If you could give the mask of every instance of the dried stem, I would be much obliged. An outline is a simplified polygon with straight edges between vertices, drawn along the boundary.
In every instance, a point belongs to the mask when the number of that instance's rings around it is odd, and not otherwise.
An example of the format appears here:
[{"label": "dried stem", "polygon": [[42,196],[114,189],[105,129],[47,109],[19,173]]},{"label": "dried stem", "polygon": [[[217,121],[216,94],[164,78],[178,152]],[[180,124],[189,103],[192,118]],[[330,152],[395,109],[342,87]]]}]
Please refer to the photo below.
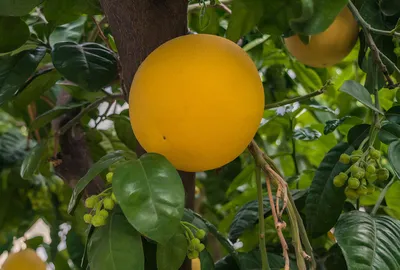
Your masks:
[{"label": "dried stem", "polygon": [[282,232],[282,228],[286,228],[286,224],[278,219],[277,213],[275,207],[272,193],[270,183],[270,179],[267,175],[266,180],[266,182],[270,204],[276,230],[280,240],[283,252],[283,256],[285,261],[285,265],[284,270],[289,270],[290,262],[288,252],[288,246]]},{"label": "dried stem", "polygon": [[94,17],[93,15],[92,17],[91,17],[93,21],[96,25],[98,32],[98,33],[103,41],[104,41],[108,48],[112,50],[111,46],[107,37],[105,36],[103,31],[102,30],[100,25]]}]

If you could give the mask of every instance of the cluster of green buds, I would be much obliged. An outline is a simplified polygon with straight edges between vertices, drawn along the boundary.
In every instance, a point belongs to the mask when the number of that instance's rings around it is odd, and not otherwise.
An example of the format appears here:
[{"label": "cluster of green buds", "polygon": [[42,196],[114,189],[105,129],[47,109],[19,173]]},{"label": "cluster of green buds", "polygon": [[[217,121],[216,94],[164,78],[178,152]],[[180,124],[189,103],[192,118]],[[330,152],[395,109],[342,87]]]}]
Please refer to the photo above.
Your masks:
[{"label": "cluster of green buds", "polygon": [[182,221],[181,224],[184,229],[186,238],[188,242],[187,256],[190,260],[195,259],[199,257],[199,253],[205,249],[205,245],[200,241],[205,238],[206,234],[207,233],[203,230],[198,228],[192,224],[191,223]]},{"label": "cluster of green buds", "polygon": [[32,207],[32,209],[36,211],[47,210],[51,208],[52,208],[52,204],[49,192],[48,193],[48,188],[45,184],[41,185],[39,189],[31,189],[27,192],[27,196],[29,199],[31,203]]},{"label": "cluster of green buds", "polygon": [[364,153],[361,149],[355,150],[350,155],[346,154],[341,154],[339,161],[344,164],[348,164],[352,163],[352,166],[345,172],[341,172],[333,178],[333,182],[336,187],[341,187],[348,183],[345,192],[348,199],[357,199],[361,196],[367,195],[373,193],[375,190],[375,181],[386,181],[389,177],[389,171],[381,166],[380,160],[381,156],[381,152],[371,147]]},{"label": "cluster of green buds", "polygon": [[[106,221],[109,215],[108,211],[113,209],[116,203],[116,197],[112,191],[112,187],[109,187],[99,194],[97,195],[93,195],[89,197],[85,200],[85,206],[90,209],[91,209],[90,213],[84,215],[83,219],[86,223],[91,224],[96,227],[102,226],[106,224]],[[107,183],[110,184],[112,183],[112,179],[113,173],[109,172],[106,176]]]}]

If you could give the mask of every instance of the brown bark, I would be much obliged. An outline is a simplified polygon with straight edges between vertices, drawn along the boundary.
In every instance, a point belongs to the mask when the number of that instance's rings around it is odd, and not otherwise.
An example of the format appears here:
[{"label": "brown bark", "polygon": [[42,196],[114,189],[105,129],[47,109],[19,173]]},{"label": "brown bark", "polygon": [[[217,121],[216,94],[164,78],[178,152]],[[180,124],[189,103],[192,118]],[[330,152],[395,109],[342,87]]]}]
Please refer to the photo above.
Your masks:
[{"label": "brown bark", "polygon": [[[121,76],[122,86],[126,99],[129,95],[129,89],[135,73],[142,61],[156,48],[165,42],[175,37],[187,34],[187,0],[100,0],[104,12],[107,18],[117,46],[121,65]],[[194,173],[180,172],[186,194],[186,207],[193,209],[194,199],[195,176]],[[186,260],[180,270],[191,270],[190,260]],[[140,155],[144,153],[143,149],[139,146],[136,153]]]}]

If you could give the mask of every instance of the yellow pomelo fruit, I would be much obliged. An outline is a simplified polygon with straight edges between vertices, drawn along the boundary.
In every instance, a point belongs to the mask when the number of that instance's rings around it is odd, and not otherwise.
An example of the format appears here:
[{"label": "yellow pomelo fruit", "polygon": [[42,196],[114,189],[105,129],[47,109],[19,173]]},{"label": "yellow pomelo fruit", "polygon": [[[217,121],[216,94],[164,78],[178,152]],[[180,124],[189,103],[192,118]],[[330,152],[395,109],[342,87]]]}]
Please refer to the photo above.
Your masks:
[{"label": "yellow pomelo fruit", "polygon": [[338,63],[350,53],[357,41],[359,30],[357,23],[350,10],[346,6],[339,14],[331,25],[324,32],[311,36],[310,39],[309,44],[305,45],[296,34],[295,35],[285,39],[285,43],[288,50],[297,60],[309,66],[316,67],[328,67]]},{"label": "yellow pomelo fruit", "polygon": [[201,264],[199,259],[197,257],[196,259],[192,259],[192,270],[201,270]]},{"label": "yellow pomelo fruit", "polygon": [[220,167],[230,162],[242,153],[251,141],[257,130],[263,115],[264,107],[264,96],[263,87],[256,67],[249,56],[236,44],[222,37],[204,34],[197,34],[179,37],[166,42],[151,53],[140,66],[132,82],[129,100],[129,109],[130,119],[134,133],[138,141],[146,151],[162,154],[179,170],[190,172],[203,171]]},{"label": "yellow pomelo fruit", "polygon": [[46,265],[36,253],[34,250],[28,248],[22,251],[15,253],[9,254],[9,255],[3,265],[2,270],[46,270]]}]

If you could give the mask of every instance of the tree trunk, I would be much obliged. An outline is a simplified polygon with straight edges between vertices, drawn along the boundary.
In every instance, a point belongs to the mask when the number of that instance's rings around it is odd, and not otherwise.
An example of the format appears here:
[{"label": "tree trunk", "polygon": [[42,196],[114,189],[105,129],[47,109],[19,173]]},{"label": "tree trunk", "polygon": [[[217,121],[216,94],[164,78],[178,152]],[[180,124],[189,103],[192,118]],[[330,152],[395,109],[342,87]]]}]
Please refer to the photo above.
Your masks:
[{"label": "tree trunk", "polygon": [[[120,72],[122,88],[126,98],[128,100],[130,86],[136,71],[141,63],[152,51],[165,42],[175,37],[187,34],[187,0],[100,0],[104,12],[106,16],[115,40],[119,55],[121,66]],[[195,174],[193,173],[179,172],[183,182],[186,194],[186,207],[193,209],[194,199],[194,190],[195,186],[194,182]],[[180,270],[191,270],[190,260],[186,260]],[[144,153],[143,148],[139,145],[136,153],[140,155]]]}]

